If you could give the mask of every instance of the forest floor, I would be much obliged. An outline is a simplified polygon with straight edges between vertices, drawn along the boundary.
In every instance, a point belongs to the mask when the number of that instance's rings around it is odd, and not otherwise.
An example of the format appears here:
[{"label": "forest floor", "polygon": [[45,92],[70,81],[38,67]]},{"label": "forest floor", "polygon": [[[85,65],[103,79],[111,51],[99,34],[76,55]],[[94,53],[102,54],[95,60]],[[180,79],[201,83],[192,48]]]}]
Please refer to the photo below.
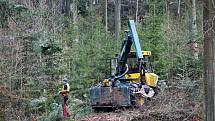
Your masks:
[{"label": "forest floor", "polygon": [[[117,110],[110,112],[102,112],[94,113],[87,115],[82,118],[77,118],[76,115],[73,115],[71,120],[80,121],[203,121],[202,110],[202,101],[198,101],[194,100],[195,95],[194,97],[191,93],[189,93],[193,91],[178,89],[167,89],[151,99],[152,100],[146,100],[143,106],[138,108],[134,108]],[[8,93],[6,89],[0,87],[0,95],[6,99],[5,95],[7,94],[7,97],[13,98],[17,98],[17,96],[13,94]],[[4,116],[4,112],[1,112],[1,108],[0,110],[0,116]],[[0,107],[5,108],[3,105]]]},{"label": "forest floor", "polygon": [[94,113],[93,115],[83,118],[82,121],[203,121],[201,114],[201,109],[200,105],[193,102],[192,102],[187,94],[183,92],[178,92],[172,91],[170,92],[165,92],[165,94],[162,94],[157,96],[151,100],[145,102],[144,106],[140,107],[141,108],[122,110],[117,110],[113,112],[104,112]]}]

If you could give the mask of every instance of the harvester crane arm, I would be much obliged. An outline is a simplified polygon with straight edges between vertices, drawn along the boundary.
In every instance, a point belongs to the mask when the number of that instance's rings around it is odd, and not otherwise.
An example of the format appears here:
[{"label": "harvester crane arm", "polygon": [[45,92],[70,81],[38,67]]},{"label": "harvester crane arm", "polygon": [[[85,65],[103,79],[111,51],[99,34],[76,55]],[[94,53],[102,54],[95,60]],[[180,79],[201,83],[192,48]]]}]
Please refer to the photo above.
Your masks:
[{"label": "harvester crane arm", "polygon": [[129,27],[129,36],[131,36],[132,42],[135,48],[136,53],[136,57],[138,60],[142,60],[143,58],[143,56],[140,44],[138,35],[136,29],[134,20],[129,20],[128,29]]},{"label": "harvester crane arm", "polygon": [[[117,73],[118,75],[122,75],[125,71],[127,66],[126,65],[128,57],[127,57],[131,50],[132,43],[133,45],[136,53],[136,57],[138,61],[139,70],[140,70],[141,77],[143,77],[145,72],[144,69],[144,59],[141,48],[138,35],[136,29],[134,20],[129,20],[128,25],[128,31],[127,36],[122,46],[120,54],[118,59],[119,63],[119,64],[117,68]],[[143,80],[143,78],[140,79]]]}]

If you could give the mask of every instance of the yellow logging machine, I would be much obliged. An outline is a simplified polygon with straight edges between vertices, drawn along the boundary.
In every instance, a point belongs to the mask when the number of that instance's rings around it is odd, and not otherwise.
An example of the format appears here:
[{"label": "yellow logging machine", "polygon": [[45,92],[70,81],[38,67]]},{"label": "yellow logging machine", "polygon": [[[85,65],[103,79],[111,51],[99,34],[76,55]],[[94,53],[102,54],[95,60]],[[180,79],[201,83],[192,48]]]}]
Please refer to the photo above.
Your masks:
[{"label": "yellow logging machine", "polygon": [[[150,61],[151,51],[142,51],[136,29],[135,24],[133,19],[128,22],[128,29],[126,32],[126,36],[122,45],[120,53],[116,57],[111,60],[111,71],[112,75],[108,79],[104,79],[101,84],[99,84],[90,88],[90,101],[91,105],[94,110],[100,110],[106,108],[130,107],[133,106],[140,106],[144,104],[144,99],[148,98],[152,98],[158,91],[158,87],[157,85],[158,81],[158,77],[153,71]],[[133,44],[134,51],[130,51]]]}]

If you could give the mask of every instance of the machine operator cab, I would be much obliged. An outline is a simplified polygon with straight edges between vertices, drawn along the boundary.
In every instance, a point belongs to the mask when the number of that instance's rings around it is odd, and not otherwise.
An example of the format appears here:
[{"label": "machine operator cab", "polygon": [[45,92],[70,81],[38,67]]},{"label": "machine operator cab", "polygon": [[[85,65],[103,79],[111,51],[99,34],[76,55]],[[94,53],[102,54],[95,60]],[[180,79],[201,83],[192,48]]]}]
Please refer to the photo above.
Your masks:
[{"label": "machine operator cab", "polygon": [[[137,62],[136,55],[134,54],[137,54],[133,51],[132,51],[128,54],[128,58],[127,62],[129,69],[128,73],[132,73],[130,74],[135,73],[139,73],[138,60]],[[151,51],[142,51],[144,57],[144,61],[146,65],[146,70],[144,71],[148,72],[152,72],[153,71],[152,68],[150,61],[149,63],[149,58],[151,55]]]},{"label": "machine operator cab", "polygon": [[[128,71],[125,75],[124,77],[127,82],[132,83],[140,83],[141,76],[140,75],[140,71],[136,57],[136,53],[133,51],[131,51],[128,55],[127,59]],[[147,85],[151,87],[156,87],[157,85],[158,77],[157,75],[153,73],[153,70],[152,65],[150,61],[151,51],[142,51],[143,57],[144,57],[145,67],[145,73],[144,80],[146,84]],[[116,71],[117,63],[117,57],[116,57],[114,58],[113,58],[111,63],[112,67],[111,72],[113,75]]]}]

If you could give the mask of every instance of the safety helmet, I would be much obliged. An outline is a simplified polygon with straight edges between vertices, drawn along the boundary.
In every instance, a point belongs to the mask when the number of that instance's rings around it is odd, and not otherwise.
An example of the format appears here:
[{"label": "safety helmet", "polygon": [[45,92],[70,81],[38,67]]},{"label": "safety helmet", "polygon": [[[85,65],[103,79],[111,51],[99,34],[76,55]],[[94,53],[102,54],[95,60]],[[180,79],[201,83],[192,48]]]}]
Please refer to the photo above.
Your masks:
[{"label": "safety helmet", "polygon": [[66,84],[68,83],[68,79],[65,77],[64,76],[63,83]]}]

